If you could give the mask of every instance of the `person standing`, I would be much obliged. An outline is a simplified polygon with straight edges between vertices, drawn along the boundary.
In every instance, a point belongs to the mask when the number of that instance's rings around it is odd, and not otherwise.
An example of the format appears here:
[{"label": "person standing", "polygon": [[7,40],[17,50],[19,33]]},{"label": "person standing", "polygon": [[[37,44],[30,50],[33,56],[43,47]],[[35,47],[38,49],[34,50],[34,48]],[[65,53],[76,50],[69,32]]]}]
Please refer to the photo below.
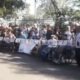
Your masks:
[{"label": "person standing", "polygon": [[47,24],[47,28],[46,39],[48,40],[52,38],[51,36],[53,33],[52,28],[48,25]]},{"label": "person standing", "polygon": [[12,53],[13,52],[15,51],[15,44],[16,36],[11,32],[13,31],[8,31],[9,39],[9,49]]},{"label": "person standing", "polygon": [[75,37],[75,41],[76,45],[75,43],[75,47],[76,57],[75,55],[77,63],[80,67],[80,29],[79,27]]}]

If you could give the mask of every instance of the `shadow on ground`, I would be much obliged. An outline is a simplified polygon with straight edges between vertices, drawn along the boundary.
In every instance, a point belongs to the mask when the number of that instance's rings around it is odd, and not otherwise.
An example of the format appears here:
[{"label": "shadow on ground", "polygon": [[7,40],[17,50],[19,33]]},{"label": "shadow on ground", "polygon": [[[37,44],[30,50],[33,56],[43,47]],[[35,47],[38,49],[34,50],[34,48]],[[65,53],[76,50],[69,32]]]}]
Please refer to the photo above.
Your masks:
[{"label": "shadow on ground", "polygon": [[52,77],[53,79],[53,77],[58,79],[59,80],[59,79],[62,80],[80,80],[80,68],[78,67],[76,66],[78,65],[56,65],[45,62],[43,62],[40,60],[30,56],[23,54],[9,54],[5,53],[7,54],[0,53],[0,61],[1,59],[0,63],[3,63],[12,65],[14,65],[8,68],[13,69],[15,70],[13,72],[17,74],[28,74],[41,75],[49,77]]}]

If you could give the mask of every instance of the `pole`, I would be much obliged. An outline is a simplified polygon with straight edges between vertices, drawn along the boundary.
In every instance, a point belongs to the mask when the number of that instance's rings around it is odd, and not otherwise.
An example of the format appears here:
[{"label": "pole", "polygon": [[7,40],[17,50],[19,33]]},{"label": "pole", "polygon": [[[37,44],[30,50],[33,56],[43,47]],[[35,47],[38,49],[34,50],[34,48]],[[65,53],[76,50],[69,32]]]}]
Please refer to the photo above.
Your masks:
[{"label": "pole", "polygon": [[36,0],[34,0],[35,2],[35,20],[36,18],[37,11],[36,8]]}]

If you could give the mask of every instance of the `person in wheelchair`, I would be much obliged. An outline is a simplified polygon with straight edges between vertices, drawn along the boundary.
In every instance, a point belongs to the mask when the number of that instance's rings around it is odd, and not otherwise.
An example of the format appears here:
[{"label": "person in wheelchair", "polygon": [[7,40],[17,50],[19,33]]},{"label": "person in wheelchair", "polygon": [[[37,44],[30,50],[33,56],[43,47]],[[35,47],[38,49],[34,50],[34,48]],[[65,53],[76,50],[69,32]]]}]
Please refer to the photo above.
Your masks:
[{"label": "person in wheelchair", "polygon": [[51,35],[52,39],[48,40],[47,45],[48,43],[48,48],[50,48],[50,51],[48,55],[48,60],[52,60],[53,57],[51,56],[54,55],[57,47],[57,39],[58,39],[55,35]]},{"label": "person in wheelchair", "polygon": [[[75,36],[71,34],[69,37],[70,38],[66,38],[67,42],[67,43],[64,47],[63,52],[63,56],[66,64],[67,63],[72,63],[73,60],[75,55],[73,44],[73,36]],[[67,36],[66,34],[65,36]]]}]

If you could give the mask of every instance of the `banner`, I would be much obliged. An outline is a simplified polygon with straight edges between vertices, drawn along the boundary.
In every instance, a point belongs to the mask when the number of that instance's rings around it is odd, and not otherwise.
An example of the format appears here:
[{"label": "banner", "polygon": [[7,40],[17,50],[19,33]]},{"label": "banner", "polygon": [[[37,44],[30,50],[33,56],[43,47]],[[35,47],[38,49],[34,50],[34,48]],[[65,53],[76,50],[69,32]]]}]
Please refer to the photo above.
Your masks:
[{"label": "banner", "polygon": [[4,40],[3,39],[3,37],[0,37],[0,41]]},{"label": "banner", "polygon": [[58,40],[57,44],[59,45],[57,46],[66,46],[68,41],[66,40]]},{"label": "banner", "polygon": [[24,39],[15,39],[17,40],[15,41],[20,43],[19,50],[18,51],[22,53],[25,53],[30,55],[32,50],[33,50],[34,47],[38,44],[39,46],[39,44],[43,45],[46,44],[50,47],[64,46],[69,45],[73,45],[71,44],[72,42],[68,40],[58,40],[52,41],[54,40],[44,40],[40,41],[42,40],[38,40],[26,39],[28,40]]},{"label": "banner", "polygon": [[49,40],[47,41],[48,47],[52,47],[56,48],[57,46],[57,40]]},{"label": "banner", "polygon": [[32,49],[33,51],[33,49],[39,42],[39,40],[27,40],[25,41],[21,41],[20,44],[19,48],[19,52],[29,54],[30,56]]},{"label": "banner", "polygon": [[26,39],[18,38],[16,38],[15,42],[18,43],[23,42],[21,41],[26,41]]}]

